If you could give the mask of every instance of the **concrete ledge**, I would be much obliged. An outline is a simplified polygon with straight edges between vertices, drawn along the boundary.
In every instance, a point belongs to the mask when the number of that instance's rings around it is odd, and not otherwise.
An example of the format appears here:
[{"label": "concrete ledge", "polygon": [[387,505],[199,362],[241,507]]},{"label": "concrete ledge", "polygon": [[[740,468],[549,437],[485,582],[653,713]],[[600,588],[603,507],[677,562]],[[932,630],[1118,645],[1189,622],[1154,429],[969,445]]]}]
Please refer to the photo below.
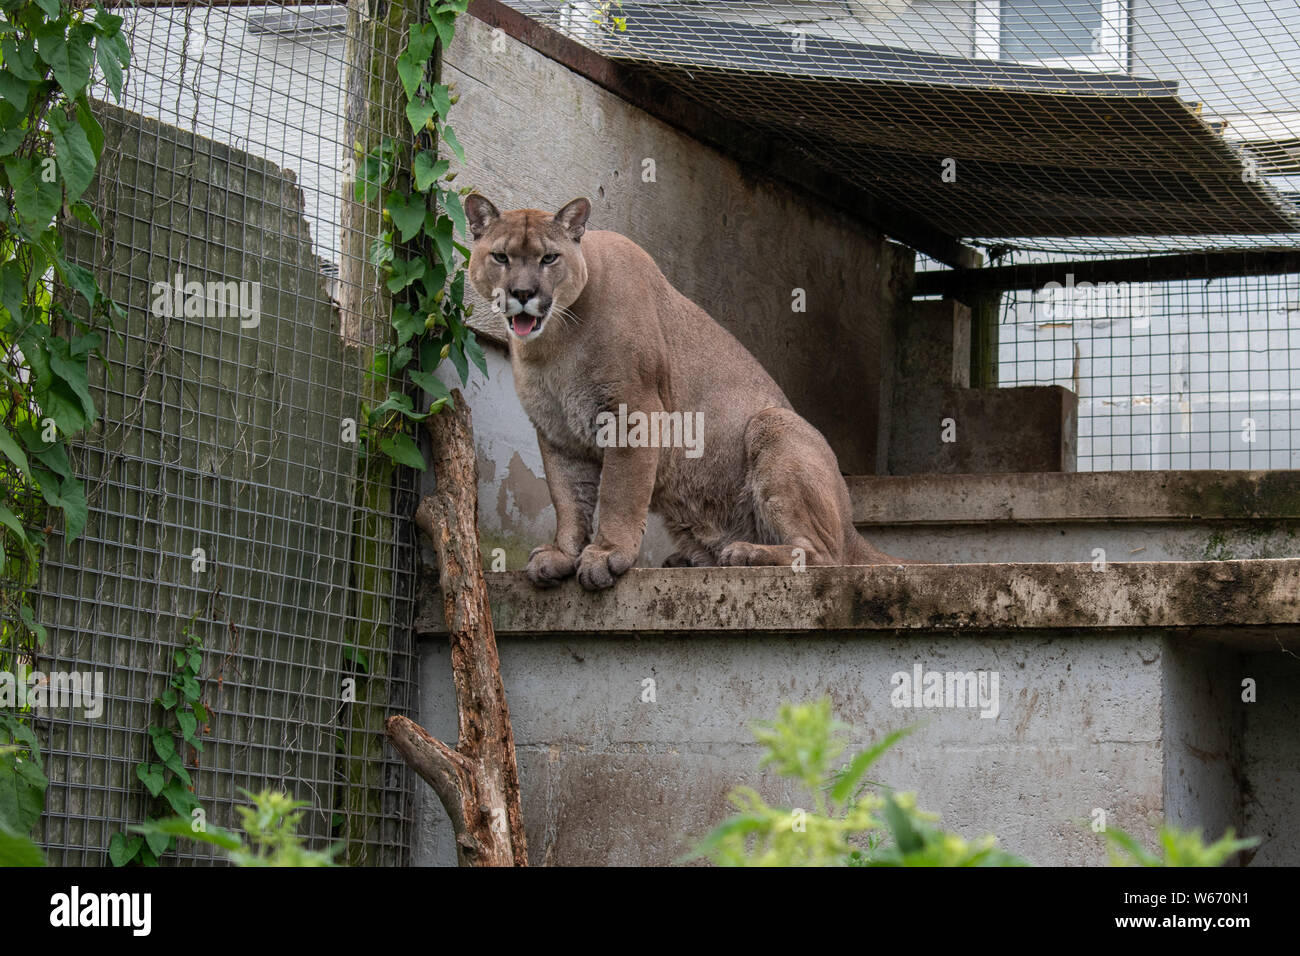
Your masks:
[{"label": "concrete ledge", "polygon": [[[783,568],[632,569],[612,590],[586,593],[573,580],[549,592],[534,589],[521,571],[487,574],[495,629],[501,635],[573,634],[614,635],[733,633],[956,631],[1093,630],[1105,632],[1159,628],[1242,648],[1276,647],[1289,634],[1300,648],[1300,559],[1228,561],[1117,563],[1097,572],[1089,563],[1041,564],[924,565],[897,567],[811,568],[799,573]],[[446,634],[440,595],[434,586],[421,589],[415,631],[422,635]]]},{"label": "concrete ledge", "polygon": [[858,526],[914,524],[948,525],[992,522],[1053,523],[1101,521],[1212,520],[1300,518],[1300,470],[1234,471],[1202,470],[1198,471],[1133,471],[1119,472],[869,476],[847,478]]}]

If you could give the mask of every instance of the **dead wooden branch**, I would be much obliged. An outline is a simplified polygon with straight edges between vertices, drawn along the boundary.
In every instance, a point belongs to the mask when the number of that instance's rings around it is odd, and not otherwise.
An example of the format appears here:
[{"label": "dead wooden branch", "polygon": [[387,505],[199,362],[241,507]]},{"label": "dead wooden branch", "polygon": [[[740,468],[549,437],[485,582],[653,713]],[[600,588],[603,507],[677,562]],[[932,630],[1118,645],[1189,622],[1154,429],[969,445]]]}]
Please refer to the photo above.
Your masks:
[{"label": "dead wooden branch", "polygon": [[477,465],[469,410],[459,389],[454,391],[452,406],[427,420],[437,492],[423,499],[415,515],[416,525],[429,536],[437,554],[439,577],[451,647],[451,661],[459,715],[459,744],[452,750],[405,716],[392,716],[385,722],[389,739],[406,762],[434,788],[452,823],[461,866],[524,866],[528,864],[513,734],[504,690],[479,549],[477,523]]}]

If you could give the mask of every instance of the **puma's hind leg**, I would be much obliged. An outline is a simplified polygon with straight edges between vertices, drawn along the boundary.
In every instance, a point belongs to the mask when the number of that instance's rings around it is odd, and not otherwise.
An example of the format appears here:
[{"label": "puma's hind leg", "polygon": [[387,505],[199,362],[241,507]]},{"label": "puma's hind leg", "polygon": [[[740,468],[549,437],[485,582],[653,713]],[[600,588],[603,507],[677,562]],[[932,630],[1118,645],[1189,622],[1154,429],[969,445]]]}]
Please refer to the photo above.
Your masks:
[{"label": "puma's hind leg", "polygon": [[723,548],[718,559],[721,565],[791,566],[798,562],[810,566],[847,564],[845,529],[852,528],[847,492],[833,453],[818,431],[793,411],[773,406],[753,416],[746,429],[748,483],[759,541],[734,541]]},{"label": "puma's hind leg", "polygon": [[756,414],[746,428],[748,483],[759,541],[733,541],[721,550],[718,564],[737,566],[813,566],[903,563],[867,544],[853,525],[850,497],[833,451],[818,430],[792,410],[773,407]]}]

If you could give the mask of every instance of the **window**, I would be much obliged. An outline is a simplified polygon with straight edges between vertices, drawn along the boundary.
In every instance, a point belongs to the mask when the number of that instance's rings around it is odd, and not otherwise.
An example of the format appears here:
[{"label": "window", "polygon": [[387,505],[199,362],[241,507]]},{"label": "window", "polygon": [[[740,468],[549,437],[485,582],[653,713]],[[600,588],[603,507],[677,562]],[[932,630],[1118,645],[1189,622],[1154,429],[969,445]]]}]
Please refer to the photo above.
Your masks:
[{"label": "window", "polygon": [[976,0],[975,19],[975,56],[1084,70],[1128,72],[1129,0]]}]

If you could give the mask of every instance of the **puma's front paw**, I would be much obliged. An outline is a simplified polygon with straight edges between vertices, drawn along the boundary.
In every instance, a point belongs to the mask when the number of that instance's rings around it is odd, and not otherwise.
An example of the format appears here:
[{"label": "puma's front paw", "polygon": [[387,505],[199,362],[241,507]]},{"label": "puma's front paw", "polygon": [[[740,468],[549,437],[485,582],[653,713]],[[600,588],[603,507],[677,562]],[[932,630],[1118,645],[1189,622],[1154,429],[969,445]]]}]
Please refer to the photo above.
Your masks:
[{"label": "puma's front paw", "polygon": [[529,561],[525,570],[530,581],[536,586],[542,588],[554,587],[575,573],[576,567],[572,557],[551,545],[544,545],[536,548],[531,552]]},{"label": "puma's front paw", "polygon": [[598,547],[595,543],[584,548],[578,559],[577,570],[578,581],[586,590],[597,590],[611,587],[617,578],[626,572],[635,562],[637,556],[636,552],[617,548]]}]

